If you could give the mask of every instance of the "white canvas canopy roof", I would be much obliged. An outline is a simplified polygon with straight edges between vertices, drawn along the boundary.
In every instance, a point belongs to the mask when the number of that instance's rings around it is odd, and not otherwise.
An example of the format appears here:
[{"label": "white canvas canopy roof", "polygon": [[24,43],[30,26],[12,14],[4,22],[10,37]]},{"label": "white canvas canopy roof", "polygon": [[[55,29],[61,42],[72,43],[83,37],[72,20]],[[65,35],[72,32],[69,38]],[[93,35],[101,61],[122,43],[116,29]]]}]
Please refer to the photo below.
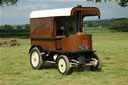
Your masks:
[{"label": "white canvas canopy roof", "polygon": [[30,18],[39,18],[50,17],[65,16],[71,16],[73,12],[74,13],[76,11],[82,11],[82,15],[87,16],[92,16],[90,15],[95,16],[97,16],[95,15],[100,16],[100,12],[98,8],[92,7],[72,7],[70,8],[61,8],[57,9],[45,10],[36,11],[32,11],[30,15]]},{"label": "white canvas canopy roof", "polygon": [[62,8],[58,9],[44,10],[36,11],[32,11],[30,15],[30,18],[37,18],[48,17],[52,17],[56,16],[54,17],[59,16],[70,16],[71,14],[71,10],[72,12],[73,7],[69,8]]}]

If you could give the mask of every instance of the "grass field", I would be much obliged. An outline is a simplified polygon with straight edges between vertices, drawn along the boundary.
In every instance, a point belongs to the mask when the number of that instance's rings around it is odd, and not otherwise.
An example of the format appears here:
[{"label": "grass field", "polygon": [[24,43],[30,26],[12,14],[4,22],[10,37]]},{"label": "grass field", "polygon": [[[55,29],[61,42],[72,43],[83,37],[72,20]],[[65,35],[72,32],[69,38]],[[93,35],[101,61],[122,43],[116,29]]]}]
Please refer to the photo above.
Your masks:
[{"label": "grass field", "polygon": [[[33,70],[30,65],[28,51],[30,47],[30,43],[29,39],[25,39],[15,38],[16,39],[20,42],[21,45],[20,46],[12,47],[0,47],[0,85],[128,85],[128,33],[116,33],[100,34],[94,33],[93,40],[93,47],[95,51],[96,49],[98,53],[102,56],[103,64],[103,68],[101,72],[92,72],[87,70],[79,72],[74,70],[74,72],[70,75],[60,75],[55,65],[50,64],[46,64],[44,68],[45,69],[37,70]],[[0,40],[2,40],[11,39],[13,38],[1,38]]]}]

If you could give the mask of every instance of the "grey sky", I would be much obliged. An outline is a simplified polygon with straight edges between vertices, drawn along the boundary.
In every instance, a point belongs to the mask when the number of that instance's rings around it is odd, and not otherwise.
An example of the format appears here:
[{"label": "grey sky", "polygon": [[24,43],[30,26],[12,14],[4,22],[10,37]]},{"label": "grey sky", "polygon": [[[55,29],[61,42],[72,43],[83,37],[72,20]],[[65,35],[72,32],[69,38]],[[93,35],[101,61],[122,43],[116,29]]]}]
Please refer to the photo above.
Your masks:
[{"label": "grey sky", "polygon": [[[17,3],[17,6],[9,6],[1,7],[0,10],[0,25],[8,24],[15,25],[20,24],[24,24],[29,23],[29,15],[31,11],[36,10],[52,9],[57,8],[73,7],[79,5],[80,5],[88,7],[98,7],[100,9],[101,13],[101,19],[119,18],[127,17],[128,19],[128,7],[122,8],[124,7],[121,7],[115,2],[114,1],[105,3],[105,2],[100,3],[86,2],[84,1],[86,0],[55,0],[57,1],[53,0],[41,0],[43,1],[39,0],[22,0]],[[86,18],[89,19],[99,19],[95,17],[91,17],[93,18]]]}]

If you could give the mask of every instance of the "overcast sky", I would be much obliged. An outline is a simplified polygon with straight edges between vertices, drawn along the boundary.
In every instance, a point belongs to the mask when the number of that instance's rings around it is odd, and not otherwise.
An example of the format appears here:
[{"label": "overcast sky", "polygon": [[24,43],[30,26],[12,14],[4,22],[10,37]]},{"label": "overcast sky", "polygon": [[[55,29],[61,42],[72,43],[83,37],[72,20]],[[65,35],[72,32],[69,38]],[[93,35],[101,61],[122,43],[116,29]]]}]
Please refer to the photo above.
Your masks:
[{"label": "overcast sky", "polygon": [[[59,8],[73,7],[79,5],[81,5],[87,7],[98,7],[100,9],[101,13],[101,19],[105,19],[118,18],[128,18],[128,7],[121,7],[115,2],[114,1],[105,3],[106,2],[98,3],[91,2],[87,2],[84,0],[55,0],[57,1],[53,0],[23,0],[19,0],[17,4],[17,6],[8,6],[0,7],[0,25],[8,24],[12,25],[16,25],[27,24],[29,23],[29,16],[31,12],[31,11],[38,10],[50,9]],[[86,18],[89,19],[99,19],[95,17],[91,17],[93,18]]]}]

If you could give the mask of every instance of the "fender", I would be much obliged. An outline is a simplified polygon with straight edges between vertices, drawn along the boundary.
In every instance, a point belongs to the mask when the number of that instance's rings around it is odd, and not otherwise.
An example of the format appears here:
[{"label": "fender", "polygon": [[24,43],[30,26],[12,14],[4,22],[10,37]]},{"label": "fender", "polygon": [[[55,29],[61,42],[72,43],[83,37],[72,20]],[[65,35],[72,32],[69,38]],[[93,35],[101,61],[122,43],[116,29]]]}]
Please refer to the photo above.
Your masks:
[{"label": "fender", "polygon": [[31,51],[34,47],[37,47],[40,51],[41,53],[43,49],[41,46],[37,45],[34,45],[30,47],[32,48],[29,49],[29,55]]}]

